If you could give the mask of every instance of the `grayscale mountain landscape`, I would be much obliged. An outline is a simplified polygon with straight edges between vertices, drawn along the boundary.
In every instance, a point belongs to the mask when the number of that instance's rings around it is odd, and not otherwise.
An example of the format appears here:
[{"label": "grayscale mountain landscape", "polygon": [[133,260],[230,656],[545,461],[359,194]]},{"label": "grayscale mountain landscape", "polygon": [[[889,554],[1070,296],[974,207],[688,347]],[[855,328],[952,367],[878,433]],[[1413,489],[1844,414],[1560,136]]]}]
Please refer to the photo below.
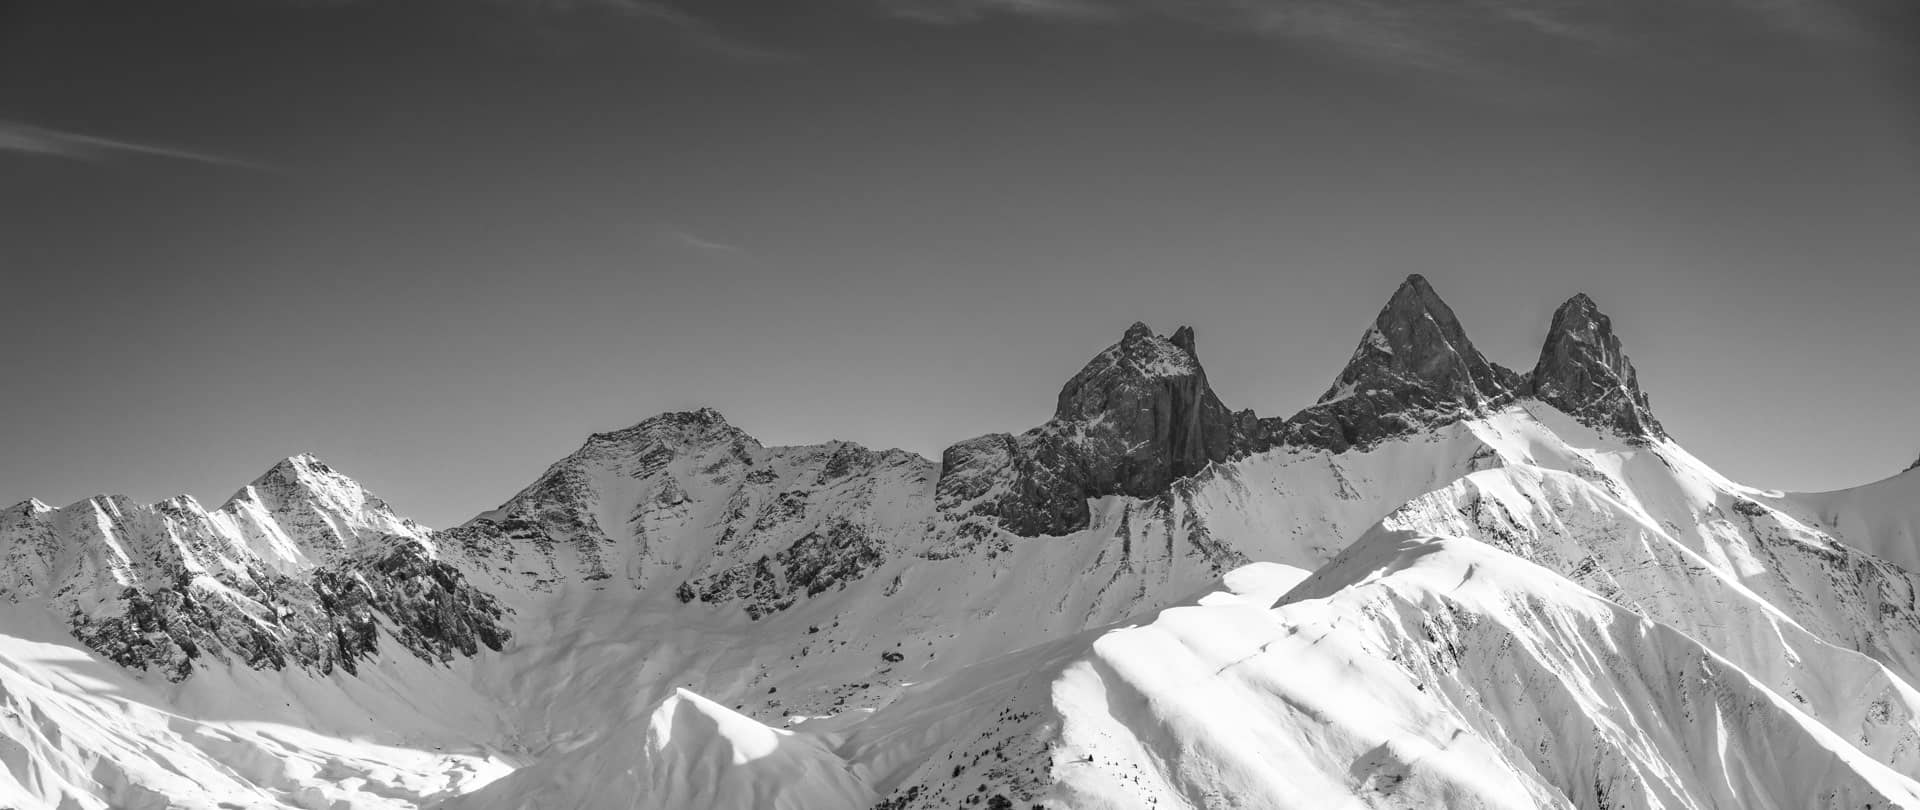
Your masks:
[{"label": "grayscale mountain landscape", "polygon": [[768,447],[712,409],[666,413],[589,438],[510,499],[454,527],[427,528],[312,454],[283,459],[214,507],[184,496],[146,505],[108,494],[57,507],[31,499],[0,512],[6,803],[67,808],[936,808],[1370,807],[1855,808],[1920,805],[1920,470],[1847,491],[1808,493],[1755,489],[1719,475],[1665,432],[1609,318],[1584,294],[1561,305],[1525,373],[1484,356],[1430,282],[1416,274],[1392,293],[1323,397],[1290,416],[1231,410],[1209,386],[1194,328],[1130,327],[1062,386],[1053,418],[1035,428],[959,441],[937,460],[846,443]]},{"label": "grayscale mountain landscape", "polygon": [[0,0],[0,810],[1920,810],[1920,0]]}]

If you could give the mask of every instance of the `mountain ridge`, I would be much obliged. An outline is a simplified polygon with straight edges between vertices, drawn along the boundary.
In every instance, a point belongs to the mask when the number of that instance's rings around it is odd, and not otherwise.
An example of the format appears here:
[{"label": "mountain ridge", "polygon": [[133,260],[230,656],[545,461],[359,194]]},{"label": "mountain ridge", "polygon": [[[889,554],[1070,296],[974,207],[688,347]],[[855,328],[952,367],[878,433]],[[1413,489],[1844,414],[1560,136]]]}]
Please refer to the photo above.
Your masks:
[{"label": "mountain ridge", "polygon": [[[1189,326],[1164,336],[1137,322],[1064,384],[1047,425],[963,441],[942,461],[844,442],[767,447],[712,408],[665,413],[588,439],[503,503],[449,529],[427,530],[310,453],[287,457],[211,512],[189,497],[147,505],[105,496],[58,510],[30,499],[0,513],[0,700],[50,719],[54,733],[5,727],[39,763],[0,778],[0,801],[122,807],[156,795],[186,807],[625,808],[638,796],[718,810],[725,795],[778,806],[1137,808],[1238,798],[1272,807],[1399,802],[1416,806],[1722,807],[1778,798],[1796,806],[1920,805],[1920,578],[1897,553],[1917,525],[1908,479],[1828,495],[1765,492],[1725,479],[1660,431],[1609,321],[1582,295],[1561,306],[1532,373],[1520,376],[1484,358],[1426,280],[1413,276],[1387,303],[1321,401],[1284,420],[1229,409],[1210,388]],[[113,720],[36,663],[61,632],[74,656],[105,665],[90,674],[168,719]],[[279,740],[301,721],[326,731],[303,738],[330,758],[323,768]],[[86,611],[48,610],[44,595],[73,582]],[[23,648],[9,632],[34,615],[54,628]],[[53,740],[88,740],[72,762]],[[1286,762],[1285,779],[1255,765]]]}]

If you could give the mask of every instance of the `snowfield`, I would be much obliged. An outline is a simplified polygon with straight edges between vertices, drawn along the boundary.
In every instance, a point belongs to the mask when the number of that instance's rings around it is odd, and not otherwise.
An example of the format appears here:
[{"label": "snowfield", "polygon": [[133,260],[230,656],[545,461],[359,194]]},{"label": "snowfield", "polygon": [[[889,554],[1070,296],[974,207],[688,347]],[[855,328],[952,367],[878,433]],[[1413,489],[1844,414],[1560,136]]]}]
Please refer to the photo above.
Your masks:
[{"label": "snowfield", "polygon": [[[209,667],[178,685],[112,664],[77,644],[51,611],[24,601],[8,609],[0,660],[8,770],[0,800],[18,806],[130,807],[941,807],[1002,797],[1015,807],[1920,807],[1920,731],[1913,573],[1864,550],[1904,542],[1914,501],[1882,493],[1902,480],[1824,496],[1771,495],[1726,481],[1670,442],[1631,446],[1527,402],[1483,417],[1343,455],[1277,451],[1214,467],[1160,499],[1101,498],[1088,530],[942,556],[905,531],[871,572],[756,620],[734,604],[684,603],[668,588],[494,586],[511,599],[514,640],[504,651],[437,665],[394,651],[356,675]],[[710,572],[734,492],[681,484],[676,522],[658,519],[660,480],[604,476],[636,513],[662,568]],[[910,489],[876,504],[863,484],[825,489],[820,514],[879,513],[897,527],[920,494]],[[712,474],[699,454],[656,475]],[[284,560],[312,552],[291,541],[256,543]]]},{"label": "snowfield", "polygon": [[[964,441],[948,464],[847,443],[768,448],[711,410],[666,415],[592,438],[507,502],[444,532],[418,526],[318,458],[289,458],[212,511],[185,497],[147,506],[105,496],[57,509],[32,500],[0,512],[0,808],[346,808],[771,810],[1326,808],[1807,809],[1920,807],[1920,470],[1839,493],[1781,493],[1730,482],[1662,433],[1606,319],[1581,295],[1560,310],[1538,370],[1525,378],[1482,359],[1428,285],[1415,277],[1389,303],[1336,387],[1298,422],[1229,412],[1204,384],[1190,329],[1162,339],[1138,324],[1063,391],[1061,416],[1032,432]],[[1013,519],[1049,528],[1030,537],[1005,530]],[[1140,431],[1180,452],[1130,442]]]}]

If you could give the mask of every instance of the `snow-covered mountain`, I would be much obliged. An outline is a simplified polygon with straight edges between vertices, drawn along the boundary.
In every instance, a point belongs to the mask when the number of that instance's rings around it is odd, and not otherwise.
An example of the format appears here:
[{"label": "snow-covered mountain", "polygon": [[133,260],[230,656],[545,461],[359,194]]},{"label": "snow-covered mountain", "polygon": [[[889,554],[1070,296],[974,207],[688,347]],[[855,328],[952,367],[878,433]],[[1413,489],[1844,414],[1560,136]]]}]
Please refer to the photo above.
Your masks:
[{"label": "snow-covered mountain", "polygon": [[1287,418],[1230,410],[1209,387],[1191,328],[1163,337],[1138,323],[1065,383],[1047,424],[958,442],[938,461],[844,443],[767,448],[711,410],[666,414],[590,439],[505,503],[449,530],[426,530],[310,455],[287,459],[213,511],[183,497],[147,507],[105,496],[56,510],[33,500],[0,513],[0,725],[7,741],[0,805],[82,807],[811,808],[1920,807],[1920,471],[1838,493],[1785,493],[1738,485],[1694,458],[1663,430],[1609,319],[1584,295],[1560,307],[1529,374],[1491,362],[1424,278],[1397,289],[1321,400]]}]

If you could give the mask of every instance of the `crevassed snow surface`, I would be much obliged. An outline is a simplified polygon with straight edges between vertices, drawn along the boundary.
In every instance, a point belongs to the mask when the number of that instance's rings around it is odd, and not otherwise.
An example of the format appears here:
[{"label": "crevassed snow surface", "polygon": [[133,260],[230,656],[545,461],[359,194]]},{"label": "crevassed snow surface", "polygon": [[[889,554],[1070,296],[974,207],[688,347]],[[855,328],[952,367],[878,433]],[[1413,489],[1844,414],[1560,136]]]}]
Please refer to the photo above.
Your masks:
[{"label": "crevassed snow surface", "polygon": [[[932,462],[841,445],[774,449],[718,429],[693,440],[617,436],[585,448],[491,516],[555,521],[568,540],[538,544],[479,530],[436,548],[511,608],[512,643],[503,651],[432,665],[389,645],[356,676],[208,665],[178,685],[101,660],[71,639],[55,602],[21,598],[0,617],[1,806],[137,807],[782,808],[1003,806],[1065,808],[1577,807],[1581,808],[1920,807],[1920,628],[1913,474],[1854,491],[1816,495],[1766,493],[1726,480],[1668,440],[1631,446],[1533,402],[1347,454],[1274,452],[1212,467],[1157,499],[1101,498],[1088,529],[1061,537],[954,543],[931,518]],[[210,515],[237,547],[224,555],[294,571],[389,533],[436,539],[303,462],[277,490],[270,476]],[[9,592],[41,593],[49,545],[18,542],[5,549]],[[819,541],[860,565],[823,569],[803,551]]]}]

